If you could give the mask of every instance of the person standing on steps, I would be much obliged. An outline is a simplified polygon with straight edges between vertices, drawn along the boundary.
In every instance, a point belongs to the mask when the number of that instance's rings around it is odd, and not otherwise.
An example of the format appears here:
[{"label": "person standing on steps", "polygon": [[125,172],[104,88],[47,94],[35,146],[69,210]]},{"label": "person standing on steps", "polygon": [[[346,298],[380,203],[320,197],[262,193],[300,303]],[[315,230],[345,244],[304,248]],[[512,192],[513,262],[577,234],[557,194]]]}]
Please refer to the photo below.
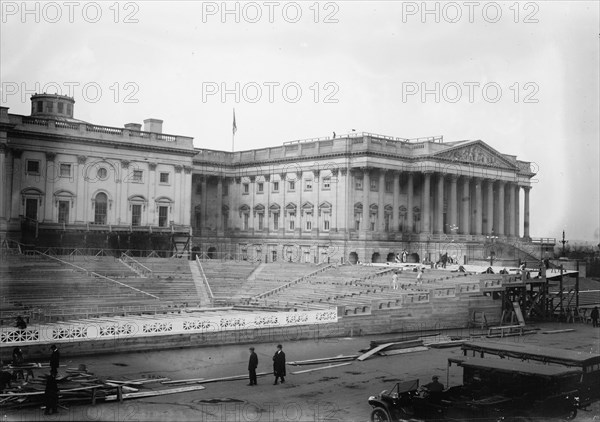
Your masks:
[{"label": "person standing on steps", "polygon": [[285,366],[286,361],[285,358],[285,354],[282,349],[282,345],[279,344],[275,353],[273,357],[273,366],[274,374],[275,378],[274,385],[277,385],[279,379],[281,380],[281,384],[285,382],[286,369]]},{"label": "person standing on steps", "polygon": [[254,347],[250,347],[249,349],[250,351],[250,355],[248,367],[249,373],[249,386],[257,385],[257,378],[256,371],[258,364],[258,358]]},{"label": "person standing on steps", "polygon": [[58,349],[56,345],[52,344],[50,348],[52,352],[50,358],[50,364],[51,374],[55,377],[57,376],[59,364],[60,364],[60,354]]}]

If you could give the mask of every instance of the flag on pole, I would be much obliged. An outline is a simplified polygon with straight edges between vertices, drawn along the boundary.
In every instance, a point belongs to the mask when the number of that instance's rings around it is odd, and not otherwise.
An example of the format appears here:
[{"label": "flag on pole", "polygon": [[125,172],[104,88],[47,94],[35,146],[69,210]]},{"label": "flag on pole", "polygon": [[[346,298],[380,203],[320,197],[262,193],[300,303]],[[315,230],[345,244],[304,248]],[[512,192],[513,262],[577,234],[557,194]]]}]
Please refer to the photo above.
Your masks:
[{"label": "flag on pole", "polygon": [[233,109],[233,119],[232,132],[234,136],[237,131],[236,119],[235,114],[235,109]]}]

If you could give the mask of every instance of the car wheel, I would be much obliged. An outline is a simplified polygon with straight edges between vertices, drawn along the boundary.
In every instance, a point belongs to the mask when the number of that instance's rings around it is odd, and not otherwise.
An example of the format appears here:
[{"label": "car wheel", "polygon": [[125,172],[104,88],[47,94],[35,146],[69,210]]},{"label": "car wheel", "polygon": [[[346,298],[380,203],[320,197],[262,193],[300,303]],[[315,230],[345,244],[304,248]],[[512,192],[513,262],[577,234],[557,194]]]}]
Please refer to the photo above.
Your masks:
[{"label": "car wheel", "polygon": [[390,422],[390,418],[388,412],[381,408],[376,408],[372,411],[371,416],[371,422]]},{"label": "car wheel", "polygon": [[578,412],[576,408],[572,408],[569,413],[565,418],[565,420],[573,420],[577,416],[577,412]]}]

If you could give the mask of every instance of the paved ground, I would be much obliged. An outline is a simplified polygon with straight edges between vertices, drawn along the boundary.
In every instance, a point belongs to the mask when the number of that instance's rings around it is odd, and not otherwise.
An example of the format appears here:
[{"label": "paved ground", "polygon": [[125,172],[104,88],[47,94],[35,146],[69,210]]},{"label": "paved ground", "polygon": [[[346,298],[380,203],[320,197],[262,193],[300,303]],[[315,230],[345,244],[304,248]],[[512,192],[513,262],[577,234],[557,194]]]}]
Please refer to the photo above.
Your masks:
[{"label": "paved ground", "polygon": [[[246,380],[205,384],[206,390],[151,398],[130,400],[120,403],[74,406],[53,416],[45,416],[37,409],[3,412],[4,420],[133,421],[235,421],[243,422],[276,421],[367,421],[370,416],[370,408],[367,403],[368,396],[390,387],[397,381],[415,378],[427,383],[434,373],[446,384],[447,357],[460,354],[460,348],[446,349],[431,349],[425,352],[384,357],[377,356],[362,362],[355,361],[350,365],[305,374],[291,375],[292,371],[312,368],[313,366],[289,367],[285,385],[273,385],[273,376],[259,378],[257,386],[249,387]],[[235,345],[87,357],[66,362],[70,368],[85,363],[90,371],[101,377],[122,377],[165,376],[172,379],[207,378],[243,374],[247,373],[248,345]],[[539,334],[507,338],[502,341],[535,344],[600,353],[600,330],[584,324],[554,324],[538,324],[541,329],[576,328],[574,332],[555,334]],[[356,353],[369,345],[371,339],[382,339],[387,336],[349,338],[282,342],[289,361]],[[254,345],[259,358],[258,372],[272,371],[271,358],[278,340],[271,343]],[[600,420],[600,402],[585,411],[580,411],[576,420],[587,421]],[[450,386],[460,383],[461,370],[453,366],[449,375]]]}]

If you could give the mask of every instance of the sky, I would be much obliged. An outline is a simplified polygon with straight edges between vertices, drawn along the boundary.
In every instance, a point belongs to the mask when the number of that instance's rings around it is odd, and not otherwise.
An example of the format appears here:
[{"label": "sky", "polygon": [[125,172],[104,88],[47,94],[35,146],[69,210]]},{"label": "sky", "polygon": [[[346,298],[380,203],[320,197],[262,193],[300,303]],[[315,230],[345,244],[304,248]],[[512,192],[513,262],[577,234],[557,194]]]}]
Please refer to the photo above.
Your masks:
[{"label": "sky", "polygon": [[353,130],[406,138],[443,135],[445,142],[479,139],[499,151],[533,163],[536,172],[531,193],[531,236],[560,238],[564,229],[569,240],[599,242],[600,214],[599,3],[594,1],[489,2],[335,1],[209,2],[193,1],[89,2],[1,2],[0,55],[1,104],[11,113],[28,115],[33,91],[75,96],[75,117],[95,124],[120,127],[149,118],[164,119],[163,132],[193,137],[197,148],[231,150],[233,109],[236,117],[235,151],[278,146],[287,141],[347,133]]}]

